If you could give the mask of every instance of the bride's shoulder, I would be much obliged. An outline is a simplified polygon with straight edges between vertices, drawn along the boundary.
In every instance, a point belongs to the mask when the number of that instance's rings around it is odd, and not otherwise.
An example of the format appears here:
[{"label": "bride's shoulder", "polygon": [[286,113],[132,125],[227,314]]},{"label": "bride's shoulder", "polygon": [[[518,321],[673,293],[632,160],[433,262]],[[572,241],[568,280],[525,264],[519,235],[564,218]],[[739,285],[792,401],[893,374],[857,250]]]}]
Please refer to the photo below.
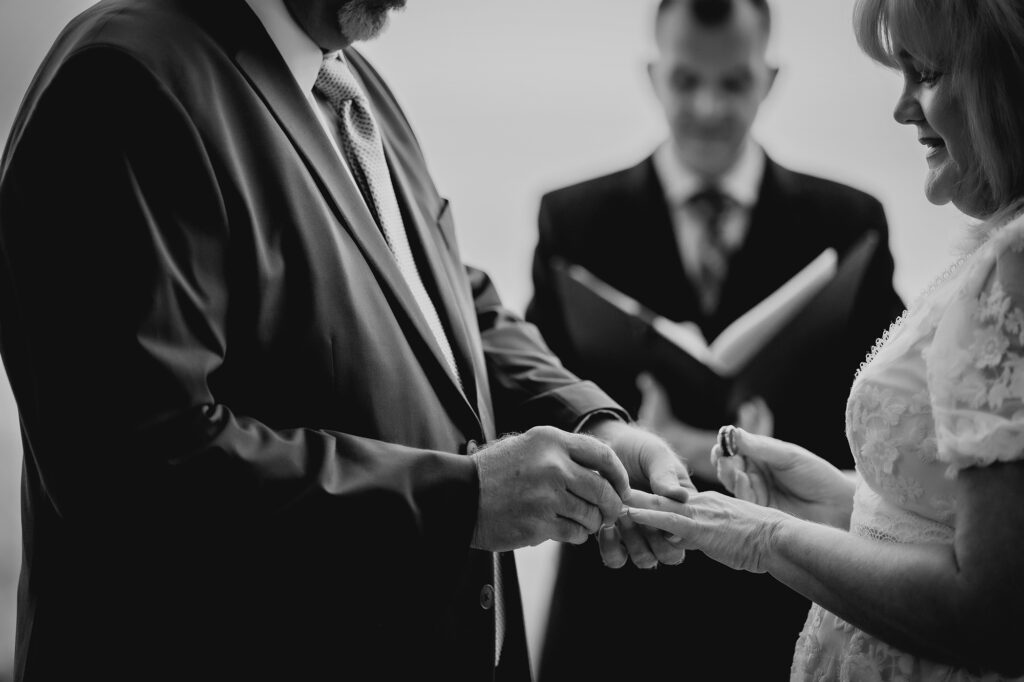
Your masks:
[{"label": "bride's shoulder", "polygon": [[966,290],[971,293],[978,294],[1002,280],[1012,281],[1020,284],[1024,279],[1024,211],[1018,210],[971,227],[963,247],[964,253],[963,259],[969,263],[961,280]]},{"label": "bride's shoulder", "polygon": [[1000,255],[1007,252],[1019,254],[1024,251],[1024,212],[1018,212],[1007,220],[993,229],[991,238],[993,253]]}]

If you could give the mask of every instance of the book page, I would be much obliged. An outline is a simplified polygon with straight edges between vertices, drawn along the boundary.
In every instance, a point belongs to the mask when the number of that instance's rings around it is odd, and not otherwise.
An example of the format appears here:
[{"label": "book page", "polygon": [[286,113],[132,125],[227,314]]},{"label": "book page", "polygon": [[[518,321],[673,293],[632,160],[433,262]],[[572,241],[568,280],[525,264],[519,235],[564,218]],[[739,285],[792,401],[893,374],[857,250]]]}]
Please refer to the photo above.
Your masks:
[{"label": "book page", "polygon": [[653,312],[635,299],[605,282],[579,264],[566,264],[565,271],[568,276],[625,314],[649,325],[658,334],[691,356],[696,360],[714,370],[715,361],[705,337],[697,324],[691,321],[675,322]]},{"label": "book page", "polygon": [[582,266],[575,264],[569,264],[566,269],[569,276],[586,286],[626,314],[638,317],[644,317],[645,308],[638,301],[608,284]]},{"label": "book page", "polygon": [[700,362],[714,369],[716,361],[706,340],[698,325],[691,321],[675,322],[661,316],[657,316],[650,322],[657,332]]},{"label": "book page", "polygon": [[726,327],[710,345],[711,366],[725,376],[733,376],[780,330],[786,325],[801,308],[806,303],[833,278],[837,270],[838,257],[834,248],[828,248],[775,291]]}]

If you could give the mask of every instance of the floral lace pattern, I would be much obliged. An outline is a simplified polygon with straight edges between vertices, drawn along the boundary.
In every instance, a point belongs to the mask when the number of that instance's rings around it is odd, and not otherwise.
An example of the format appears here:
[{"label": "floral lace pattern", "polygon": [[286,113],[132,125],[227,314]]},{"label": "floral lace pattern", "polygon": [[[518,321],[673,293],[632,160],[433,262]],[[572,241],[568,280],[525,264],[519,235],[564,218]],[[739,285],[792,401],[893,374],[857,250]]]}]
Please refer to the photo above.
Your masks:
[{"label": "floral lace pattern", "polygon": [[[809,682],[995,682],[1009,679],[994,673],[973,673],[961,668],[955,668],[917,657],[893,647],[869,635],[815,604],[811,608],[804,629],[797,642],[791,679]],[[826,638],[842,642],[838,655],[835,646],[830,646]]]},{"label": "floral lace pattern", "polygon": [[[893,543],[952,543],[956,524],[955,474],[962,468],[1024,457],[1024,220],[1017,220],[992,234],[980,248],[953,264],[875,344],[854,380],[847,406],[847,434],[861,479],[855,495],[850,529],[853,534]],[[797,643],[790,679],[804,681],[942,681],[995,680],[1004,678],[940,664],[894,648],[814,604]]]},{"label": "floral lace pattern", "polygon": [[[929,380],[932,385],[940,459],[948,465],[946,474],[953,477],[959,469],[1018,458],[1024,446],[1024,300],[1008,292],[1005,272],[988,277],[983,271],[975,271],[975,278],[951,307],[950,319],[958,321],[957,334],[941,337],[929,350]],[[1024,258],[1020,257],[1021,240],[1017,239],[1005,244],[1013,255],[999,259],[999,269],[1008,269],[1007,261],[1024,264]],[[1016,291],[1017,282],[1010,282]]]}]

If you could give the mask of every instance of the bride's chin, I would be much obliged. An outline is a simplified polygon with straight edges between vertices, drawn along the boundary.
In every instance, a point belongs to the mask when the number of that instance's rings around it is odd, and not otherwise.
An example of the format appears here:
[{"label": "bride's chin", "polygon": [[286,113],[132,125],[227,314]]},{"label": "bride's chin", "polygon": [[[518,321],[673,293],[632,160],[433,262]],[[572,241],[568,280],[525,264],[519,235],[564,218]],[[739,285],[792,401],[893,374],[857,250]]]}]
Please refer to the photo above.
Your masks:
[{"label": "bride's chin", "polygon": [[950,203],[953,199],[948,192],[940,191],[935,191],[931,186],[926,186],[925,191],[925,196],[928,202],[936,206],[942,206]]},{"label": "bride's chin", "polygon": [[947,204],[954,200],[954,188],[956,183],[955,179],[951,177],[950,169],[946,167],[939,167],[928,172],[925,181],[924,193],[927,200],[934,205],[939,206]]}]

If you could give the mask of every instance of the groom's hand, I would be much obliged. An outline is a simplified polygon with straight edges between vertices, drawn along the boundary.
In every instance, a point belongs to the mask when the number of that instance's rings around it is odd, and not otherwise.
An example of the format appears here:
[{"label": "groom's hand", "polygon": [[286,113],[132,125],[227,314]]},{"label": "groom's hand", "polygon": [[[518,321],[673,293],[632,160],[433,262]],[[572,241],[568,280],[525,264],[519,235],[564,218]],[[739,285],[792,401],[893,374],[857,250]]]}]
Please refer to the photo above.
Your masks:
[{"label": "groom's hand", "polygon": [[[694,489],[685,465],[662,439],[652,433],[613,418],[597,418],[584,430],[608,444],[624,465],[633,488],[663,496],[684,503]],[[674,565],[683,562],[685,554],[683,547],[669,540],[669,533],[636,525],[627,517],[621,517],[614,525],[602,527],[598,532],[598,541],[603,561],[608,567],[619,568],[629,560],[641,568],[654,568],[659,562]],[[622,501],[629,504],[628,494]]]}]

